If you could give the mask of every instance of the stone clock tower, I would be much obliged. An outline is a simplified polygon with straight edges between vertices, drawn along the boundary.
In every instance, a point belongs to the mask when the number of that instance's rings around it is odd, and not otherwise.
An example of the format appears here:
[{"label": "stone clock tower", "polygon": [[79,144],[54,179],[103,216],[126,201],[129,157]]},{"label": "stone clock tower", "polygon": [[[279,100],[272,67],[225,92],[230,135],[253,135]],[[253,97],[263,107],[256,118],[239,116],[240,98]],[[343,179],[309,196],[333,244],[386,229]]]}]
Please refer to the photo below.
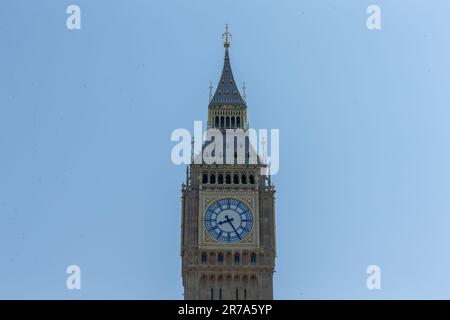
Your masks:
[{"label": "stone clock tower", "polygon": [[[248,132],[247,111],[247,104],[238,89],[233,76],[229,57],[230,35],[227,28],[224,37],[225,56],[221,77],[215,92],[210,98],[208,109],[208,129],[223,134],[223,145],[215,144],[214,149],[209,142],[203,143],[201,155],[193,155],[193,160],[201,157],[201,161],[194,161],[188,167],[186,181],[182,187],[182,213],[181,242],[182,274],[185,299],[241,300],[252,299],[273,299],[273,276],[275,261],[275,221],[274,198],[275,189],[271,182],[264,163],[258,155],[256,161],[252,161],[251,155],[256,154],[247,137],[244,141],[228,137],[227,132]],[[238,156],[238,151],[230,152],[228,148],[230,144],[236,148],[240,145],[244,151],[242,157]],[[213,156],[221,161],[209,162],[207,156]]]}]

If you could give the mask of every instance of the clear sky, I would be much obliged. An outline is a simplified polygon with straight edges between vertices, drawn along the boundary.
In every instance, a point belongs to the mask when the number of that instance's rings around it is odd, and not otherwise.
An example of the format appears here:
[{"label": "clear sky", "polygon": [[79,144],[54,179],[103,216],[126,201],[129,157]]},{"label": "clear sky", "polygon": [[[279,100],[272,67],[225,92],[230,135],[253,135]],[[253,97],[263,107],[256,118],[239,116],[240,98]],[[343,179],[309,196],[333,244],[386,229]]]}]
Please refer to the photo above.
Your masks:
[{"label": "clear sky", "polygon": [[[450,298],[450,52],[449,1],[325,0],[321,1],[221,0],[107,1],[5,0],[0,3],[0,298],[29,298],[90,299],[95,298],[182,299],[180,244],[180,189],[186,167],[172,165],[170,133],[177,128],[193,129],[193,120],[206,120],[209,81],[218,82],[223,61],[222,31],[227,22],[233,35],[230,53],[236,82],[246,82],[251,128],[280,128],[280,172],[272,178],[276,185],[277,254],[274,293],[277,299],[345,298],[369,299],[392,298]],[[366,28],[366,7],[374,3],[381,7],[382,29],[374,32]],[[78,264],[82,271],[82,290],[66,290],[66,266]],[[82,30],[66,29],[66,7],[78,3],[82,13]],[[381,266],[381,290],[366,289],[366,267],[373,264]]]}]

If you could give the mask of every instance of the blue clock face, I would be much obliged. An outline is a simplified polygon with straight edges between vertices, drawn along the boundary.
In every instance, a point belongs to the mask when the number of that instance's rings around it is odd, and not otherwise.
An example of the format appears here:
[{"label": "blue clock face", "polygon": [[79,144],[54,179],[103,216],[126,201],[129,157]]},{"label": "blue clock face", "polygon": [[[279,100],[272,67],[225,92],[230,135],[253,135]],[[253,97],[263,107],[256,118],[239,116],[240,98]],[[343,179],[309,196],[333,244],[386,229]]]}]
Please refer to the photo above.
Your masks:
[{"label": "blue clock face", "polygon": [[253,223],[253,217],[251,212],[245,203],[235,199],[221,199],[211,204],[207,210],[204,219],[204,225],[209,234],[215,239],[222,242],[231,243],[241,241],[249,234],[252,229]]}]

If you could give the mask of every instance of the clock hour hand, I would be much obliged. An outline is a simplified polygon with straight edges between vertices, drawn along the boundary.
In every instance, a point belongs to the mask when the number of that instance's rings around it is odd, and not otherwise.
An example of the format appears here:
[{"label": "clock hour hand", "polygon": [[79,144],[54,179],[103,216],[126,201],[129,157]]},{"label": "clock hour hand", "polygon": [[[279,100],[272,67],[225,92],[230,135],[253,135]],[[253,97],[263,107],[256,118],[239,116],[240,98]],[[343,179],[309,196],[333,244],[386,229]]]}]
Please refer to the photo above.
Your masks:
[{"label": "clock hour hand", "polygon": [[218,222],[219,225],[221,225],[225,223],[229,223],[234,231],[238,237],[240,240],[241,238],[241,236],[240,236],[232,223],[233,219],[234,220],[233,218],[229,218],[228,215],[225,215],[225,220]]},{"label": "clock hour hand", "polygon": [[233,222],[233,218],[230,219],[227,214],[226,216],[225,214],[225,220],[218,222],[219,225],[221,225],[225,223],[231,223],[232,220]]}]

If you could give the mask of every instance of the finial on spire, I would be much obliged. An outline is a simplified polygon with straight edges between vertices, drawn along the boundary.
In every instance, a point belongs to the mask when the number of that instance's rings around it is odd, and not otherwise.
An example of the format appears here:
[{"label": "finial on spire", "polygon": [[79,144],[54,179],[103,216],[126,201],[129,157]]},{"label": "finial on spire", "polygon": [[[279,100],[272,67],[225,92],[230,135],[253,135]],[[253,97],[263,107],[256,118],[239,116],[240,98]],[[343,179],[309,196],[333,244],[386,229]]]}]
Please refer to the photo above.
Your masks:
[{"label": "finial on spire", "polygon": [[223,40],[224,38],[224,46],[225,48],[229,48],[230,46],[230,41],[229,43],[230,39],[231,41],[232,35],[228,30],[228,25],[227,23],[225,27],[225,31],[222,35]]},{"label": "finial on spire", "polygon": [[195,141],[193,136],[191,139],[191,164],[195,163],[194,162],[194,149]]},{"label": "finial on spire", "polygon": [[262,135],[260,144],[262,151],[261,149],[262,153],[262,158],[263,164],[267,164],[266,161],[266,142],[264,138],[264,135],[263,137]]},{"label": "finial on spire", "polygon": [[244,81],[243,84],[243,88],[242,86],[243,94],[243,98],[246,103],[246,90],[247,88]]},{"label": "finial on spire", "polygon": [[209,92],[209,102],[211,102],[213,95],[212,91],[213,89],[212,81],[210,81]]}]

